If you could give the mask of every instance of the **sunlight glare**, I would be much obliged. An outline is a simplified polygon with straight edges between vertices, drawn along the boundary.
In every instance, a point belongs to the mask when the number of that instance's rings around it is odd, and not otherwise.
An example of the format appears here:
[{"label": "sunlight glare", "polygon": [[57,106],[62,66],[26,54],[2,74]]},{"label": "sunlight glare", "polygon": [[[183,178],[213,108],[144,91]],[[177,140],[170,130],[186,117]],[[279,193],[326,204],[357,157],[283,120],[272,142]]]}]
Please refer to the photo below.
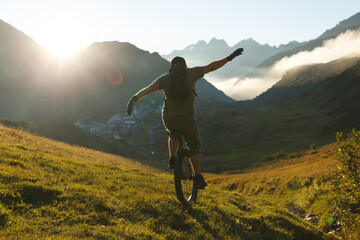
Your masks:
[{"label": "sunlight glare", "polygon": [[70,45],[62,43],[59,43],[58,45],[54,43],[53,46],[48,47],[48,49],[52,55],[53,55],[56,57],[61,59],[72,56],[75,52],[79,50]]},{"label": "sunlight glare", "polygon": [[36,40],[50,52],[54,56],[60,59],[64,58],[69,57],[78,51],[90,45],[91,38],[89,32],[89,28],[82,23],[73,19],[68,18],[66,19],[58,18],[54,18],[42,24],[42,31],[38,35]]}]

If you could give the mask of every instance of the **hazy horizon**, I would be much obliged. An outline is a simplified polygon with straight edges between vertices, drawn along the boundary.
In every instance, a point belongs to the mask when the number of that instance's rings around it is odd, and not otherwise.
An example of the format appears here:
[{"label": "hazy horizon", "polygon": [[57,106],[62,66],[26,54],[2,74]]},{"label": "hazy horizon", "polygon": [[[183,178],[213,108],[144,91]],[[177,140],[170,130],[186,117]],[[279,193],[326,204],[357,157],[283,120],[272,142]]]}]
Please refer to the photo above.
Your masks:
[{"label": "hazy horizon", "polygon": [[[201,40],[208,41],[213,38],[223,39],[231,46],[244,39],[252,38],[261,44],[276,46],[295,40],[301,42],[315,38],[341,21],[348,18],[357,13],[358,2],[354,0],[348,1],[304,1],[297,3],[282,1],[271,2],[263,1],[241,1],[228,0],[220,2],[208,2],[203,0],[194,2],[186,1],[176,6],[165,1],[161,0],[151,2],[143,1],[115,1],[111,0],[101,1],[50,1],[33,0],[35,1],[16,0],[3,3],[0,12],[0,19],[22,31],[44,47],[48,48],[57,54],[64,55],[76,50],[85,48],[93,42],[112,41],[129,42],[144,50],[168,55],[171,51],[182,49]],[[181,16],[174,18],[174,11]]]}]

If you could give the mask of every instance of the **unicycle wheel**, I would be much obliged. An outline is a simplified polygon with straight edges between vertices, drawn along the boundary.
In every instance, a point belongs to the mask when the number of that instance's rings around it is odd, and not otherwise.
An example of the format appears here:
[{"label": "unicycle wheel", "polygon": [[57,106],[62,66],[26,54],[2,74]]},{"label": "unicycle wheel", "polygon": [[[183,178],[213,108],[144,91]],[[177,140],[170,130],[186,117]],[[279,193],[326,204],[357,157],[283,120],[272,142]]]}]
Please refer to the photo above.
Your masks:
[{"label": "unicycle wheel", "polygon": [[195,185],[193,180],[195,176],[195,172],[192,163],[186,155],[184,150],[179,150],[177,156],[174,174],[175,185],[176,195],[179,201],[186,206],[192,205],[196,200],[197,198],[198,188],[196,184]]}]

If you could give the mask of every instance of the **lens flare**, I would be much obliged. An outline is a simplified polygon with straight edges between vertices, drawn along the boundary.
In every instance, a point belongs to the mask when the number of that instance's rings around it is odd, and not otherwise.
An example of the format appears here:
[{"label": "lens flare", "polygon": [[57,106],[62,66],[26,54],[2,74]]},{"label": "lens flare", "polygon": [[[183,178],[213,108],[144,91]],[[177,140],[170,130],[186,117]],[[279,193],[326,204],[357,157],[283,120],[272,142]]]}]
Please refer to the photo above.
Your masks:
[{"label": "lens flare", "polygon": [[121,71],[117,69],[114,69],[110,70],[107,74],[107,79],[110,83],[114,85],[118,85],[122,83],[123,81],[123,75]]}]

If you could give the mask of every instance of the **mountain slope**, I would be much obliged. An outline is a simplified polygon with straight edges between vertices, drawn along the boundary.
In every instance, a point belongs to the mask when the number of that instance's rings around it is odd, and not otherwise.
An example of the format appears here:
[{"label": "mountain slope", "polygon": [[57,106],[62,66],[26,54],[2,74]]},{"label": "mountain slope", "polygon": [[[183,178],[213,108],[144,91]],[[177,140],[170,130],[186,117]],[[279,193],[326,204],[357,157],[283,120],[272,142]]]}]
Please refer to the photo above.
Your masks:
[{"label": "mountain slope", "polygon": [[0,125],[0,147],[1,151],[0,170],[1,185],[0,200],[0,237],[7,239],[17,238],[100,239],[240,239],[322,239],[322,234],[315,228],[289,212],[266,201],[249,201],[240,195],[220,190],[211,186],[201,192],[198,203],[191,209],[184,209],[175,197],[172,181],[172,175],[154,172],[149,168],[124,158],[69,145],[34,136],[22,131],[6,128]]},{"label": "mountain slope", "polygon": [[246,169],[256,162],[261,160],[264,156],[272,154],[281,150],[289,152],[297,151],[307,149],[311,143],[321,146],[333,142],[334,134],[340,127],[334,123],[335,119],[314,107],[306,105],[287,105],[283,107],[262,106],[254,107],[254,105],[243,104],[247,106],[231,106],[225,105],[214,107],[212,111],[204,112],[200,112],[196,116],[198,122],[203,151],[204,152],[202,168],[207,171],[219,173],[228,170]]},{"label": "mountain slope", "polygon": [[256,106],[289,104],[294,106],[299,105],[310,106],[324,113],[332,119],[332,123],[328,126],[335,131],[349,128],[360,127],[360,115],[358,110],[360,107],[360,103],[358,95],[360,88],[360,57],[355,58],[344,58],[324,64],[317,64],[310,66],[303,66],[288,72],[282,79],[270,89],[256,98],[251,102]]},{"label": "mountain slope", "polygon": [[19,61],[22,54],[26,55],[31,54],[31,52],[40,47],[35,41],[26,35],[22,32],[16,29],[9,24],[1,20],[0,21],[0,43],[1,41],[0,50],[0,55],[6,55],[9,57],[17,57]]},{"label": "mountain slope", "polygon": [[304,104],[311,104],[315,106],[320,110],[326,113],[336,119],[336,125],[342,128],[360,128],[360,114],[358,110],[360,109],[360,101],[359,97],[360,87],[360,58],[357,58],[353,64],[345,70],[328,78],[326,81],[322,81],[316,88],[311,89],[301,100]]},{"label": "mountain slope", "polygon": [[[298,101],[305,94],[309,91],[316,88],[319,83],[324,82],[335,76],[336,76],[357,64],[359,58],[343,58],[324,64],[317,64],[300,66],[292,69],[285,74],[279,82],[278,82],[268,90],[255,98],[252,102],[257,105],[277,105],[293,101]],[[320,102],[313,99],[314,103]],[[353,85],[358,85],[355,81]],[[335,93],[339,89],[334,89]],[[340,80],[338,84],[342,84]],[[315,98],[318,98],[314,95]]]}]

